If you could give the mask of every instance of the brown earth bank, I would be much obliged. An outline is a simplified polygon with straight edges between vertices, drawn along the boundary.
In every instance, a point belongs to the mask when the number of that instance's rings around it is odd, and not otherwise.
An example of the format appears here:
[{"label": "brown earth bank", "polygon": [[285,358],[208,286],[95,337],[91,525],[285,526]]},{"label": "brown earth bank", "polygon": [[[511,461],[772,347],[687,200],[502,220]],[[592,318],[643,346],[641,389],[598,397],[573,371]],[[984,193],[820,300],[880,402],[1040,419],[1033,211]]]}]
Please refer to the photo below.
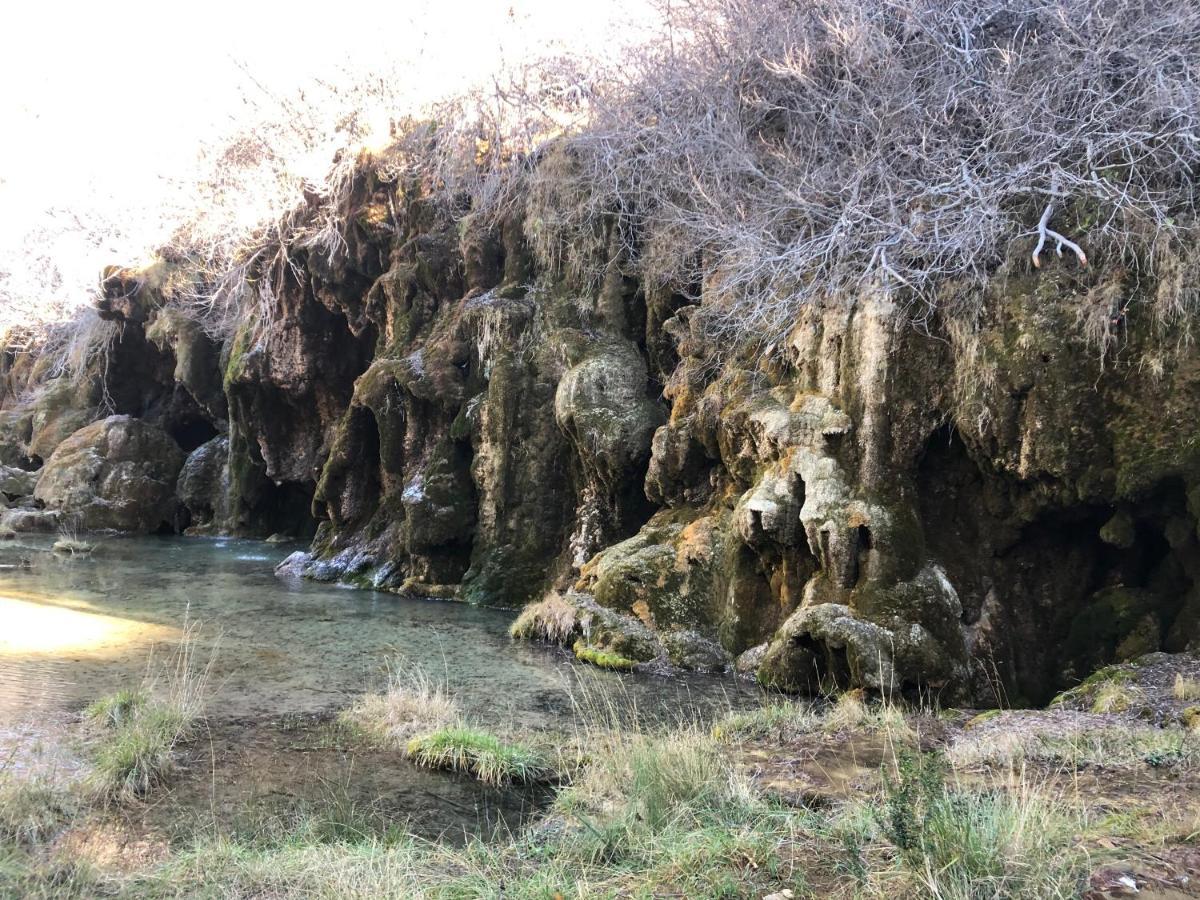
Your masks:
[{"label": "brown earth bank", "polygon": [[365,155],[339,212],[342,250],[331,257],[294,247],[267,305],[220,338],[179,313],[173,263],[107,271],[98,315],[120,327],[108,351],[73,378],[36,354],[9,352],[0,364],[1,528],[284,535],[312,541],[283,568],[304,577],[509,606],[536,602],[521,633],[562,643],[587,660],[624,668],[736,670],[787,691],[853,687],[934,695],[946,702],[1040,704],[1103,665],[1157,651],[1193,650],[1200,641],[1200,452],[1194,426],[1200,409],[1200,356],[1185,334],[1165,332],[1154,311],[1195,276],[1185,259],[1161,265],[1157,279],[1111,264],[1047,258],[1036,271],[1018,246],[982,292],[944,283],[945,302],[919,323],[898,300],[869,292],[805,308],[785,342],[741,353],[711,346],[691,321],[698,305],[724,302],[706,283],[683,296],[625,276],[615,234],[593,234],[585,248],[609,273],[596,284],[538,264],[529,246],[535,208],[492,227],[439,214],[415,186],[384,179]]}]

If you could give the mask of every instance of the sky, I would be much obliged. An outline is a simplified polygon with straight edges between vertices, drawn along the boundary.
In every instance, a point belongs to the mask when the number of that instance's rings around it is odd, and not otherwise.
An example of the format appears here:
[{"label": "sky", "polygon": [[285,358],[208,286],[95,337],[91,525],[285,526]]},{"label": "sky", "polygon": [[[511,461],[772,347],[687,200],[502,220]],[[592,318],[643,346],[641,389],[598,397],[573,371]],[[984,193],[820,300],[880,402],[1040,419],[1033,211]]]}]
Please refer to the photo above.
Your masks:
[{"label": "sky", "polygon": [[[338,83],[347,70],[397,70],[403,73],[403,92],[415,107],[486,78],[499,64],[550,48],[601,51],[614,40],[631,40],[654,20],[646,0],[502,0],[359,0],[345,5],[334,2],[231,0],[186,3],[109,0],[105,2],[43,2],[10,5],[0,39],[0,271],[36,286],[39,278],[21,262],[30,247],[61,262],[62,284],[47,288],[45,301],[34,302],[51,316],[82,280],[108,262],[136,262],[109,258],[148,243],[157,205],[167,201],[169,180],[193,167],[199,145],[247,114],[244,96],[268,105],[316,78]],[[84,238],[67,223],[104,216],[120,224],[119,233]],[[39,310],[0,308],[0,327]],[[39,223],[49,223],[43,233],[30,242],[28,232]]]}]

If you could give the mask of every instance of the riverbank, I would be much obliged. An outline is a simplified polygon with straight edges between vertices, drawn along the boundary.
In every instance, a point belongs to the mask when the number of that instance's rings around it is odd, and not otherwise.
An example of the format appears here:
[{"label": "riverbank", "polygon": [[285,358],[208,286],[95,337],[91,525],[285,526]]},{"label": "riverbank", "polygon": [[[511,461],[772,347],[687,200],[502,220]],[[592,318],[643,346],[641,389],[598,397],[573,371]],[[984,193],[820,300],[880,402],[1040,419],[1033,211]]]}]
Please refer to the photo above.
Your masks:
[{"label": "riverbank", "polygon": [[[644,719],[609,690],[574,696],[576,716],[568,725],[538,733],[497,732],[498,743],[522,741],[548,765],[539,787],[482,788],[468,775],[430,771],[429,777],[460,788],[459,803],[501,813],[468,832],[461,824],[437,831],[436,816],[421,822],[390,785],[389,766],[410,766],[394,716],[372,730],[361,711],[385,706],[360,702],[350,716],[211,723],[180,744],[175,781],[141,798],[101,804],[88,789],[86,740],[81,744],[82,770],[4,771],[0,837],[0,894],[15,897],[769,897],[1145,897],[1200,897],[1200,733],[1193,722],[1200,685],[1200,657],[1159,655],[1106,672],[1046,710],[976,711],[903,707],[844,693],[836,702],[807,703],[763,695],[760,706],[667,722]],[[318,774],[321,760],[342,760],[341,775],[304,803],[291,803],[271,787]],[[237,766],[252,766],[265,777],[260,796],[236,798],[222,791]],[[391,701],[413,700],[411,689],[401,687]],[[410,730],[423,727],[408,702]]]}]

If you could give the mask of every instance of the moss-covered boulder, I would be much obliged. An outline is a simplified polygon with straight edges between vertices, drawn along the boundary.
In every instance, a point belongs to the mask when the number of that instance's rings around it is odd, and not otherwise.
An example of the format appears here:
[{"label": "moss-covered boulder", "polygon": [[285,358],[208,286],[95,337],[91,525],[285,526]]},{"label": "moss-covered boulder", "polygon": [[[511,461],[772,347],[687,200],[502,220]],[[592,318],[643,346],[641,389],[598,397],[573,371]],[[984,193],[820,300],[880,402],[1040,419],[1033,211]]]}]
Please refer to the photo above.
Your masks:
[{"label": "moss-covered boulder", "polygon": [[142,533],[174,529],[176,522],[175,486],[185,458],[177,444],[161,429],[129,416],[111,416],[81,429],[62,442],[46,462],[35,492],[37,499],[69,521],[86,530],[108,529]]}]

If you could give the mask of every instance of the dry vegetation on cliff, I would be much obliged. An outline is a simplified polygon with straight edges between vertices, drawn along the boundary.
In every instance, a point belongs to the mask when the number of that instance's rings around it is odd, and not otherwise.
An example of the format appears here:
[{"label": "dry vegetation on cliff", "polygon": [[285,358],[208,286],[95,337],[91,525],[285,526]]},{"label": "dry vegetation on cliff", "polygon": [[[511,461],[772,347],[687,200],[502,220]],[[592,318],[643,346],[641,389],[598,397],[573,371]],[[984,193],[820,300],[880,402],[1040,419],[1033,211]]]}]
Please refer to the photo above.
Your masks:
[{"label": "dry vegetation on cliff", "polygon": [[[1185,245],[1194,223],[1194,170],[1200,159],[1200,11],[1183,0],[984,0],[857,0],[853,3],[697,0],[666,7],[660,37],[603,63],[582,59],[529,60],[473,94],[448,99],[412,119],[395,110],[390,147],[360,155],[365,108],[388,105],[388,81],[367,78],[355,90],[283,104],[254,130],[209,153],[211,170],[197,189],[194,214],[167,237],[160,253],[174,270],[168,298],[214,333],[227,337],[248,316],[268,325],[284,272],[304,278],[296,255],[313,254],[334,263],[343,252],[355,173],[372,168],[380,180],[437,197],[453,216],[487,224],[518,212],[541,263],[583,279],[602,277],[616,247],[629,274],[684,294],[705,295],[700,316],[716,346],[779,340],[802,305],[879,289],[904,298],[914,319],[925,320],[941,302],[934,286],[949,277],[980,285],[1018,242],[1022,255],[1063,253],[1153,274],[1176,286],[1159,294],[1164,321],[1191,313],[1197,299]],[[56,370],[72,369],[111,338],[111,326],[90,319],[51,335]],[[333,132],[346,144],[324,180],[301,176],[292,161],[328,145]]]}]

